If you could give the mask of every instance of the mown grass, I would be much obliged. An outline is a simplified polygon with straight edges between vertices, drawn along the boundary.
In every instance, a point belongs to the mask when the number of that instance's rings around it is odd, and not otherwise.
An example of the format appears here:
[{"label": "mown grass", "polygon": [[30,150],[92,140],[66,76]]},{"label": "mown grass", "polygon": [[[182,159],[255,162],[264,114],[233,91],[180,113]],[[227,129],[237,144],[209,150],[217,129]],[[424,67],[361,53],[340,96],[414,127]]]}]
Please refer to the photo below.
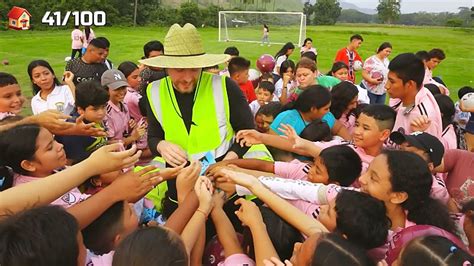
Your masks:
[{"label": "mown grass", "polygon": [[[359,52],[364,59],[372,55],[381,43],[387,41],[391,42],[394,48],[391,58],[399,53],[430,49],[436,47],[443,49],[448,56],[433,73],[437,76],[441,76],[450,89],[453,100],[457,98],[456,92],[461,87],[467,85],[473,85],[474,77],[474,35],[472,31],[438,27],[380,26],[350,24],[352,25],[320,26],[308,26],[306,35],[312,38],[318,50],[318,66],[322,72],[327,72],[330,68],[337,50],[347,45],[349,37],[353,34],[358,33],[364,37],[364,42]],[[12,31],[0,32],[0,60],[9,59],[10,65],[6,66],[0,65],[0,71],[11,73],[17,77],[24,92],[27,96],[31,96],[31,86],[27,73],[27,64],[34,59],[44,59],[50,62],[58,75],[64,70],[65,63],[64,58],[70,55],[70,29],[56,29],[49,31]],[[108,27],[95,29],[97,36],[106,36],[111,42],[111,50],[109,58],[114,62],[115,66],[126,60],[137,61],[143,54],[142,48],[145,43],[154,39],[163,40],[168,28],[161,27]],[[264,53],[275,54],[282,45],[261,46],[257,43],[218,42],[218,30],[214,28],[201,28],[200,31],[207,53],[222,53],[227,46],[234,45],[239,48],[241,55],[251,60],[253,67],[257,58]],[[273,27],[270,34],[272,40],[285,40],[291,36],[295,36],[294,32],[298,28],[277,28]],[[258,27],[253,29],[246,29],[246,37],[253,36],[258,42],[262,30]],[[289,59],[298,60],[298,49]]]}]

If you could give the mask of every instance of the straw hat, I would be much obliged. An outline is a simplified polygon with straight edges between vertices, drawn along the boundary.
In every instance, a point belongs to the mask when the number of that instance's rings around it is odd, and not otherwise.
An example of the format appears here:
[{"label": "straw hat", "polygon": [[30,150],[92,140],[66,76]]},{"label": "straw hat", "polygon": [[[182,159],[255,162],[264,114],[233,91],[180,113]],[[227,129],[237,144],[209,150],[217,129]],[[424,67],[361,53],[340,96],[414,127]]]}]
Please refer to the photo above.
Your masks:
[{"label": "straw hat", "polygon": [[222,54],[206,54],[204,50],[201,38],[196,28],[191,24],[187,23],[182,28],[178,23],[171,26],[164,40],[164,54],[156,57],[140,60],[138,61],[143,64],[154,67],[167,68],[202,68],[217,65],[225,62],[230,59],[230,55]]}]

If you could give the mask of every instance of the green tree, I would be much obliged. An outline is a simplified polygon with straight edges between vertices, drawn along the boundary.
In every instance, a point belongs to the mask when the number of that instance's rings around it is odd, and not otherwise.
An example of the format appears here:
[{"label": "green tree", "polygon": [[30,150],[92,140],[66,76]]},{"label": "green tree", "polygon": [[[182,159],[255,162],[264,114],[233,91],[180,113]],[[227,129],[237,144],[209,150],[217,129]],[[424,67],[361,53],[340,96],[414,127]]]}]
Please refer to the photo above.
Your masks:
[{"label": "green tree", "polygon": [[311,20],[310,18],[314,11],[313,6],[309,1],[308,1],[304,3],[303,12],[306,16],[306,24],[309,25]]},{"label": "green tree", "polygon": [[342,8],[341,8],[339,3],[338,0],[318,0],[313,7],[314,16],[313,23],[317,25],[331,25],[335,24],[341,13]]},{"label": "green tree", "polygon": [[402,0],[379,0],[379,5],[377,6],[378,16],[380,21],[384,23],[391,24],[396,21],[397,21],[400,15],[400,1]]},{"label": "green tree", "polygon": [[179,11],[181,24],[190,23],[197,27],[200,27],[202,23],[201,14],[200,9],[199,9],[197,4],[192,2],[190,3],[185,3],[181,4]]}]

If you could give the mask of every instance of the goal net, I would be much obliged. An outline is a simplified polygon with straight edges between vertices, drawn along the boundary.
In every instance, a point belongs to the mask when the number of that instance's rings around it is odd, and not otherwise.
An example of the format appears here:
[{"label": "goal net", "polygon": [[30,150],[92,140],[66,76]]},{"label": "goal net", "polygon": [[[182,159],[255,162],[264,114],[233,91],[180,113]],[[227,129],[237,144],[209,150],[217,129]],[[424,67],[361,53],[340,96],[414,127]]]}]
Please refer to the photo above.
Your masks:
[{"label": "goal net", "polygon": [[306,36],[306,16],[300,12],[268,12],[246,11],[219,11],[219,31],[218,40],[222,42],[226,41],[262,43],[264,33],[263,24],[267,25],[269,29],[268,36],[269,42],[273,44],[284,44],[288,42],[292,42],[296,45],[301,46]]}]

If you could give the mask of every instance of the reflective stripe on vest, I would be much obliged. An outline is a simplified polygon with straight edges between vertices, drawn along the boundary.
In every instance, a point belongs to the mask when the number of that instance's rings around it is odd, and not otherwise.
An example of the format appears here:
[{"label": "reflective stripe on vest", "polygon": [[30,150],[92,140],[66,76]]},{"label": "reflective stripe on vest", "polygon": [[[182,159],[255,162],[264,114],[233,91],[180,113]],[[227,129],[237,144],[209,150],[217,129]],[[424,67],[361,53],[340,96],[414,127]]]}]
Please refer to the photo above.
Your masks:
[{"label": "reflective stripe on vest", "polygon": [[249,149],[243,156],[244,159],[259,159],[267,161],[273,162],[274,160],[271,154],[268,150],[265,145],[261,144],[257,144],[259,145],[252,145]]},{"label": "reflective stripe on vest", "polygon": [[216,159],[223,156],[229,149],[233,142],[234,132],[230,123],[230,115],[227,91],[224,77],[202,72],[196,94],[193,109],[191,128],[189,134],[182,119],[178,104],[175,97],[175,92],[169,77],[153,82],[147,86],[147,94],[153,114],[162,127],[165,133],[165,140],[178,145],[188,153],[188,159],[197,160],[203,157],[207,152],[211,152]]}]

